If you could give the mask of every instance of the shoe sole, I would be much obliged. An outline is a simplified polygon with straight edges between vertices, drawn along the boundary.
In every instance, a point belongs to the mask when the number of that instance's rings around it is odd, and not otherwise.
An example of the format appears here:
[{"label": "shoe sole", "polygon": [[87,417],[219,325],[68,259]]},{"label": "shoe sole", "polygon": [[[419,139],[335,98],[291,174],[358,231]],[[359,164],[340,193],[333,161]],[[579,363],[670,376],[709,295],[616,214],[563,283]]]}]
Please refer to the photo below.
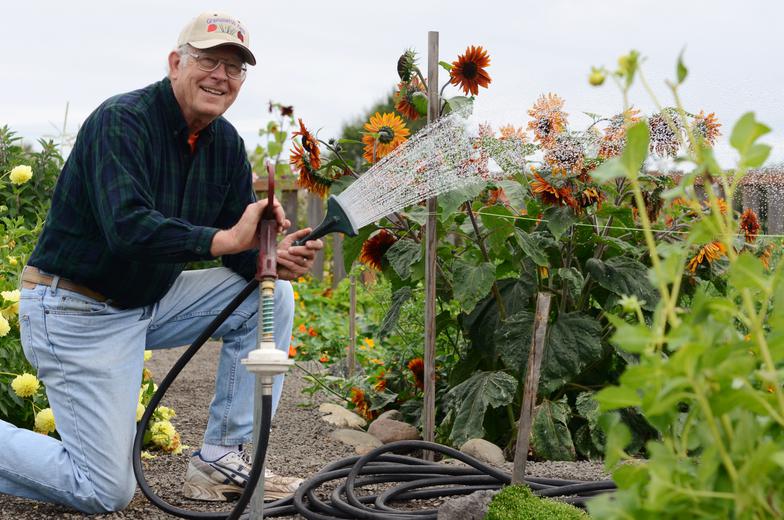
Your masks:
[{"label": "shoe sole", "polygon": [[[182,489],[182,494],[185,498],[202,501],[221,502],[229,502],[238,500],[242,492],[237,490],[236,486],[224,485],[212,485],[209,487],[205,487],[185,482]],[[264,492],[264,502],[274,501],[291,497],[293,493],[266,491]]]}]

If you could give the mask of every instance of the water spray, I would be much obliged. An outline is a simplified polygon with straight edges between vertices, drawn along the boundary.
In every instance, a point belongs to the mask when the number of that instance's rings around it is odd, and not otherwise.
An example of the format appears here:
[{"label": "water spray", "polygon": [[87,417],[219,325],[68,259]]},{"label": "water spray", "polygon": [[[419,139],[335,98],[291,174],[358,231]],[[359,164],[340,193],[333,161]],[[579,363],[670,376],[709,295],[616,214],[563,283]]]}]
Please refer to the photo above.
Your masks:
[{"label": "water spray", "polygon": [[431,123],[379,161],[341,193],[328,199],[326,217],[308,236],[296,241],[294,245],[303,245],[306,241],[316,239],[332,232],[341,232],[354,237],[362,227],[408,206],[452,190],[483,181],[500,180],[505,177],[504,169],[478,145],[480,130],[479,121],[466,110],[460,110]]}]

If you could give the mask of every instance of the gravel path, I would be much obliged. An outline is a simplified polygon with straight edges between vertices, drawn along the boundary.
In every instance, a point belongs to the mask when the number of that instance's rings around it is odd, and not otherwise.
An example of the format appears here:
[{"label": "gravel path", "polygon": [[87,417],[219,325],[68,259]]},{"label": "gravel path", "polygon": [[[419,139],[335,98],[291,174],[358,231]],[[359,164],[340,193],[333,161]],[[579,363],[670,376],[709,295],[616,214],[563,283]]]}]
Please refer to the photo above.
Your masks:
[{"label": "gravel path", "polygon": [[[273,422],[267,467],[280,474],[307,477],[333,461],[353,455],[353,450],[329,439],[328,434],[334,428],[319,419],[318,400],[326,398],[317,394],[314,402],[300,392],[305,385],[301,377],[301,372],[294,369],[287,378],[279,410]],[[201,437],[206,425],[206,412],[213,392],[215,367],[219,345],[212,343],[204,346],[181,374],[167,393],[163,404],[175,409],[177,416],[172,420],[182,438],[183,443],[197,449],[201,443]],[[0,495],[0,520],[56,519],[77,519],[114,520],[121,519],[152,520],[177,518],[164,513],[149,503],[137,488],[136,495],[128,508],[121,512],[101,515],[85,515],[60,506]],[[157,494],[172,504],[189,509],[205,511],[227,510],[227,504],[213,504],[182,499],[179,494],[190,451],[186,449],[181,456],[162,455],[146,463],[145,476]],[[576,463],[554,462],[529,463],[530,473],[545,477],[593,480],[606,478],[600,463],[584,462]],[[185,348],[156,351],[147,365],[153,372],[155,381],[160,381]],[[301,515],[293,517],[276,517],[285,520],[302,519]]]}]

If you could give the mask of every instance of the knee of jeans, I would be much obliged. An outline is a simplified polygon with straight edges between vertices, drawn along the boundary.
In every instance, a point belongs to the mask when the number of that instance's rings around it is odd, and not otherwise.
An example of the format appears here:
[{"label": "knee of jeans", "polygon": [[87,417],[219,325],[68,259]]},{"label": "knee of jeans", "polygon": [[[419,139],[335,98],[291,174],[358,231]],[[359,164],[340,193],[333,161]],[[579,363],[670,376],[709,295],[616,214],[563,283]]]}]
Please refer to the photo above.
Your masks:
[{"label": "knee of jeans", "polygon": [[134,495],[136,487],[136,482],[132,472],[119,477],[115,480],[111,480],[104,483],[100,488],[96,486],[96,504],[101,510],[92,512],[110,512],[119,511],[126,508],[131,501]]},{"label": "knee of jeans", "polygon": [[279,280],[276,282],[275,293],[275,313],[276,321],[283,323],[293,323],[294,309],[295,311],[294,292],[290,283],[291,282]]}]

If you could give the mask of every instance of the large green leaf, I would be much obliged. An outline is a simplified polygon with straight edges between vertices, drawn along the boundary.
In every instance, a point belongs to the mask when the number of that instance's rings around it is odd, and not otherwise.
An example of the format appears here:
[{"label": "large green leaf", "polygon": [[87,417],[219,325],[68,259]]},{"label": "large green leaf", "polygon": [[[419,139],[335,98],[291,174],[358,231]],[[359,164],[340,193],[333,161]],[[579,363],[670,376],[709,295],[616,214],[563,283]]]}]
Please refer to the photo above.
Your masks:
[{"label": "large green leaf", "polygon": [[420,261],[422,256],[422,250],[421,245],[411,240],[402,239],[395,242],[385,254],[395,272],[403,279],[409,278],[411,274],[411,269],[412,265]]},{"label": "large green leaf", "polygon": [[565,396],[559,401],[552,401],[544,400],[537,408],[531,431],[531,447],[535,457],[550,460],[562,460],[573,461],[576,457],[575,447],[568,426],[568,420],[571,413]]},{"label": "large green leaf", "polygon": [[492,206],[483,210],[480,215],[481,221],[490,234],[485,238],[492,249],[499,249],[503,248],[508,237],[514,234],[515,230],[513,214],[505,206]]},{"label": "large green leaf", "polygon": [[621,157],[621,161],[629,177],[636,178],[647,156],[650,139],[650,129],[646,121],[640,121],[630,127],[627,131],[627,143]]},{"label": "large green leaf", "polygon": [[487,184],[483,182],[461,187],[456,189],[439,195],[437,200],[439,205],[442,210],[442,214],[444,218],[455,212],[462,204],[473,199],[479,195]]},{"label": "large green leaf", "polygon": [[388,336],[392,331],[398,322],[399,316],[403,306],[412,296],[412,289],[408,286],[404,286],[393,293],[391,303],[386,315],[377,333],[380,338]]},{"label": "large green leaf", "polygon": [[[598,321],[582,313],[573,312],[561,314],[555,323],[550,325],[543,355],[540,377],[539,390],[540,395],[546,395],[578,377],[583,369],[602,355],[601,338],[601,326]],[[533,313],[524,310],[512,316],[498,328],[495,338],[498,353],[505,365],[523,376],[525,372],[532,339]]]},{"label": "large green leaf", "polygon": [[360,256],[363,244],[367,240],[371,233],[377,229],[375,226],[371,225],[365,227],[360,230],[357,236],[353,237],[345,236],[342,242],[343,246],[343,255],[345,271],[350,273],[353,262]]},{"label": "large green leaf", "polygon": [[557,241],[562,236],[576,220],[573,210],[567,206],[560,206],[558,207],[551,207],[546,210],[544,215],[547,222],[547,226]]},{"label": "large green leaf", "polygon": [[457,259],[453,267],[454,279],[458,282],[453,285],[454,297],[460,302],[462,309],[466,312],[471,312],[479,301],[489,293],[492,286],[495,281],[495,266],[487,262],[483,262],[477,266]]},{"label": "large green leaf", "polygon": [[505,372],[497,371],[490,372],[482,371],[476,373],[467,380],[451,389],[446,396],[448,405],[455,413],[455,422],[449,438],[458,446],[472,438],[481,438],[484,434],[483,424],[485,413],[488,407],[494,407],[505,406],[513,401],[518,383],[516,379]]},{"label": "large green leaf", "polygon": [[758,122],[753,112],[747,112],[738,120],[733,128],[730,138],[730,144],[740,153],[741,157],[739,166],[752,168],[761,166],[767,158],[770,152],[770,146],[756,142],[758,138],[770,132],[770,127]]},{"label": "large green leaf", "polygon": [[538,266],[549,266],[549,260],[544,247],[544,243],[537,235],[537,233],[527,233],[519,228],[515,228],[515,237],[518,244],[524,253],[535,262]]},{"label": "large green leaf", "polygon": [[653,310],[658,300],[658,294],[647,278],[648,268],[643,264],[629,257],[617,256],[604,261],[600,259],[593,258],[586,261],[586,267],[591,276],[595,279],[600,286],[619,296],[636,296],[640,301],[644,302],[643,307],[647,310]]}]

